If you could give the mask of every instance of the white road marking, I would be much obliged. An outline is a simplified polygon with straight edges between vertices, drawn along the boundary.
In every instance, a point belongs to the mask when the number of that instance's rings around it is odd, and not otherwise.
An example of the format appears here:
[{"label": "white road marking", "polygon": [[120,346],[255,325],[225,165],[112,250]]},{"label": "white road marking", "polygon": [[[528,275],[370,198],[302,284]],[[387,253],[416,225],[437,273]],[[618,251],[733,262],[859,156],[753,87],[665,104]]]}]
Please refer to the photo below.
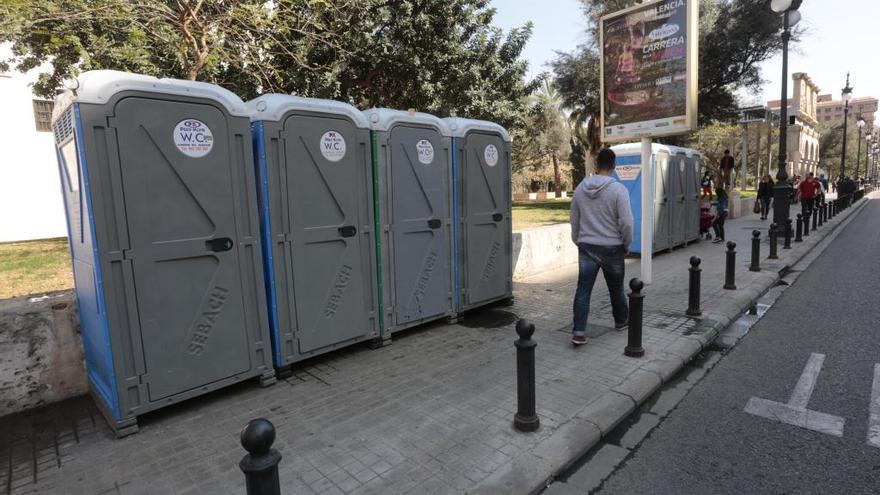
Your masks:
[{"label": "white road marking", "polygon": [[880,364],[875,364],[870,405],[869,408],[869,417],[867,439],[867,443],[872,446],[880,448]]},{"label": "white road marking", "polygon": [[812,353],[797,383],[789,401],[788,406],[797,409],[805,410],[812,394],[825,358],[824,354]]},{"label": "white road marking", "polygon": [[[755,397],[751,397],[744,409],[746,413],[842,438],[845,421],[842,417],[806,409],[818,378],[825,356],[817,353],[812,353],[797,383],[788,403],[783,403]],[[880,373],[880,364],[875,371],[875,390],[878,396],[876,434],[877,446],[880,446],[880,393],[877,389],[880,385],[876,373]],[[869,443],[871,436],[871,429],[869,433]]]}]

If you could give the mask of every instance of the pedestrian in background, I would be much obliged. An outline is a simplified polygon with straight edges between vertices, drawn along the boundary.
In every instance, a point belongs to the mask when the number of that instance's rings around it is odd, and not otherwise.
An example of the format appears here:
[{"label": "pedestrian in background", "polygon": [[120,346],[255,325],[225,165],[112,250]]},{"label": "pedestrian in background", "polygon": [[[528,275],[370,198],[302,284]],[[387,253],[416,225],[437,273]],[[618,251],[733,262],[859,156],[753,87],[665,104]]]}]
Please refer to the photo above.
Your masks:
[{"label": "pedestrian in background", "polygon": [[769,212],[770,205],[773,195],[774,182],[769,174],[763,176],[758,189],[758,199],[760,203],[760,208],[761,220],[766,220]]},{"label": "pedestrian in background", "polygon": [[805,221],[809,219],[812,213],[815,203],[815,199],[821,188],[821,186],[814,176],[812,172],[807,174],[807,178],[798,184],[798,191],[800,199],[802,212],[802,216]]},{"label": "pedestrian in background", "polygon": [[724,242],[725,238],[724,223],[729,212],[728,197],[727,191],[721,187],[716,188],[716,194],[717,198],[716,207],[717,214],[715,219],[713,222],[713,227],[715,234],[715,238],[712,242],[716,244]]},{"label": "pedestrian in background", "polygon": [[730,154],[730,149],[725,149],[723,158],[722,156],[720,167],[722,172],[722,187],[725,189],[729,189],[732,184],[731,180],[733,172],[735,165],[734,158]]},{"label": "pedestrian in background", "polygon": [[824,174],[820,174],[819,181],[822,186],[822,190],[821,195],[818,199],[818,204],[825,204],[825,195],[828,191],[829,183],[828,179],[826,178]]},{"label": "pedestrian in background", "polygon": [[713,198],[712,189],[712,179],[709,171],[706,171],[703,176],[701,182],[701,186],[702,190],[701,195],[701,201],[707,197],[711,203]]},{"label": "pedestrian in background", "polygon": [[570,215],[572,240],[579,248],[579,270],[577,287],[573,303],[573,331],[571,342],[575,347],[587,343],[586,329],[592,291],[598,272],[602,271],[609,293],[616,330],[624,330],[628,325],[628,307],[624,289],[625,259],[632,241],[633,220],[627,188],[611,177],[616,165],[616,156],[612,150],[606,148],[599,151],[593,176],[584,179],[574,192]]}]

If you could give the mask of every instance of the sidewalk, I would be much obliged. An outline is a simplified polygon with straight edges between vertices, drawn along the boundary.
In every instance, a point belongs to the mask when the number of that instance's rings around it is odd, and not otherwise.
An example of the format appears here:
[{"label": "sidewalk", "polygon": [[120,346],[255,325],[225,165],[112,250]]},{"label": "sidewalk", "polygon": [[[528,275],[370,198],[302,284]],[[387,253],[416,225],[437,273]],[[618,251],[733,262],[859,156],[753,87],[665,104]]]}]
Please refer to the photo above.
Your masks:
[{"label": "sidewalk", "polygon": [[[285,494],[323,493],[531,493],[593,445],[680,368],[779,279],[780,270],[793,264],[824,238],[834,233],[867,203],[863,200],[789,250],[779,249],[780,260],[767,263],[767,240],[762,241],[762,272],[748,272],[751,230],[769,226],[753,215],[727,222],[728,238],[738,243],[736,291],[722,290],[725,247],[703,242],[654,258],[654,284],[646,290],[644,321],[645,358],[623,357],[627,334],[614,332],[604,282],[597,282],[590,318],[591,343],[575,350],[568,342],[576,265],[516,283],[514,307],[477,310],[460,325],[436,324],[396,337],[393,345],[375,350],[357,347],[312,360],[297,368],[294,375],[265,390],[250,382],[142,417],[138,434],[116,440],[87,397],[0,420],[0,493],[244,493],[243,476],[237,465],[244,453],[237,436],[248,419],[267,417],[277,428],[275,447],[281,451],[280,476]],[[537,325],[537,404],[542,427],[535,433],[521,434],[511,428],[516,405],[514,327],[516,318],[528,318]],[[689,257],[702,257],[702,320],[685,318]],[[627,278],[638,275],[638,259],[627,262]]]}]

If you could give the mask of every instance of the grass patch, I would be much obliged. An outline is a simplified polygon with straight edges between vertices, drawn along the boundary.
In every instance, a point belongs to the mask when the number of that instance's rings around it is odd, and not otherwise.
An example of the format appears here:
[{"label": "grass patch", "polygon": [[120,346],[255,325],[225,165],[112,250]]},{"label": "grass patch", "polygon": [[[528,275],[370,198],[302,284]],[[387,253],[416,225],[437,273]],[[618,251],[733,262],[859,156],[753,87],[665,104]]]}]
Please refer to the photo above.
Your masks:
[{"label": "grass patch", "polygon": [[6,243],[0,243],[0,299],[73,288],[73,278],[68,243],[66,238]]},{"label": "grass patch", "polygon": [[571,199],[558,199],[560,200],[530,201],[514,202],[512,208],[512,222],[513,230],[519,230],[546,225],[562,223],[568,223],[571,204]]}]

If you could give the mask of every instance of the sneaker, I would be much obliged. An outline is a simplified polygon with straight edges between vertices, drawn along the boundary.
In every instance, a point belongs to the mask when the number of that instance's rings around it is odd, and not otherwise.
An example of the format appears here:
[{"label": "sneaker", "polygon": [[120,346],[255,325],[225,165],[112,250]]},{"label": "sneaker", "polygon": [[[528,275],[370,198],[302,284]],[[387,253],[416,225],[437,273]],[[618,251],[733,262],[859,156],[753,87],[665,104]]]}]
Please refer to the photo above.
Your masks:
[{"label": "sneaker", "polygon": [[584,335],[575,335],[571,337],[571,342],[574,346],[578,346],[586,344],[588,340],[586,336]]},{"label": "sneaker", "polygon": [[615,327],[614,327],[616,331],[622,331],[628,328],[628,321],[625,322],[620,324],[615,324]]},{"label": "sneaker", "polygon": [[719,244],[724,242],[724,239],[718,238],[717,238],[712,241],[714,245],[715,244]]}]

